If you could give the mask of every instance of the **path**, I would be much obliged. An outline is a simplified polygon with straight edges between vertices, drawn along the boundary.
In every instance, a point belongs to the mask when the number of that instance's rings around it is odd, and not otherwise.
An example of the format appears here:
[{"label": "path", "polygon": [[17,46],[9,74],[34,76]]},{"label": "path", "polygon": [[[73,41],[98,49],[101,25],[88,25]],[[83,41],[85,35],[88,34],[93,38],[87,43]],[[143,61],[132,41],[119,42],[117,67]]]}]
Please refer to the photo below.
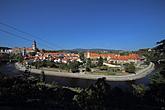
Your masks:
[{"label": "path", "polygon": [[[140,79],[151,73],[154,69],[155,66],[154,63],[150,62],[150,65],[147,67],[143,69],[138,71],[138,72],[135,73],[137,74],[132,74],[119,76],[111,75],[94,75],[90,74],[78,73],[70,73],[60,72],[56,72],[52,71],[44,70],[44,73],[47,75],[57,76],[66,77],[76,78],[89,79],[93,79],[95,80],[99,78],[105,77],[107,81],[126,81]],[[31,69],[31,71],[30,69],[31,73],[41,74],[41,70],[35,69]],[[21,67],[21,65],[17,63],[15,64],[18,70],[19,69],[21,71],[25,71],[25,68],[23,67]]]}]

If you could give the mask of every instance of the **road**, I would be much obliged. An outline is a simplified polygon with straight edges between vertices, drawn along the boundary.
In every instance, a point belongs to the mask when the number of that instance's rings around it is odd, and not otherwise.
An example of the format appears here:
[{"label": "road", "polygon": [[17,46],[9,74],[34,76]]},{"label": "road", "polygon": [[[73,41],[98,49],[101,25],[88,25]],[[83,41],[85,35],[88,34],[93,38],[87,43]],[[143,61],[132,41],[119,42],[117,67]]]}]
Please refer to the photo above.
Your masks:
[{"label": "road", "polygon": [[[147,67],[143,69],[138,71],[138,72],[135,73],[137,74],[132,74],[119,76],[111,75],[94,75],[90,74],[78,73],[72,73],[56,72],[52,71],[44,70],[45,75],[57,76],[64,77],[78,78],[82,79],[80,78],[85,79],[93,79],[95,80],[99,78],[105,77],[107,81],[126,81],[140,79],[151,73],[154,69],[155,66],[154,63],[150,62],[150,65]],[[16,63],[15,66],[18,70],[23,71],[25,71],[25,67],[22,67],[20,64]],[[37,69],[31,69],[31,71],[30,69],[31,73],[41,74],[41,70]]]}]

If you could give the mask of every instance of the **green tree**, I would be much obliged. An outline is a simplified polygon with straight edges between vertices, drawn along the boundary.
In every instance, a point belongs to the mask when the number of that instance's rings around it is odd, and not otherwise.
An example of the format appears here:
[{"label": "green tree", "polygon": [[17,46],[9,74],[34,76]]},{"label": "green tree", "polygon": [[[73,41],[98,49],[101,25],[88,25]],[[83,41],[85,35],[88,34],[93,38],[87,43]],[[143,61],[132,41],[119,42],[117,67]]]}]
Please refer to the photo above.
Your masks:
[{"label": "green tree", "polygon": [[84,69],[88,72],[91,72],[91,68],[87,67]]},{"label": "green tree", "polygon": [[156,62],[162,59],[165,59],[165,40],[160,40],[162,41],[155,43],[158,45],[150,50],[152,51],[147,51],[143,54],[147,59],[148,62],[153,61],[151,62]]},{"label": "green tree", "polygon": [[131,64],[126,64],[125,67],[125,71],[129,73],[135,73],[135,67],[133,63],[129,63]]},{"label": "green tree", "polygon": [[92,68],[91,67],[92,63],[90,58],[88,58],[86,63],[86,67]]},{"label": "green tree", "polygon": [[19,62],[23,62],[23,60],[24,60],[22,55],[21,54],[17,54],[15,57],[15,59]]},{"label": "green tree", "polygon": [[103,66],[105,65],[101,66],[98,68],[101,70],[108,70],[108,66]]},{"label": "green tree", "polygon": [[54,62],[48,61],[46,61],[47,68],[48,67],[53,67],[55,65]]},{"label": "green tree", "polygon": [[77,61],[73,61],[75,62],[70,62],[69,65],[71,72],[75,73],[78,72],[79,72],[79,62]]},{"label": "green tree", "polygon": [[73,100],[75,100],[79,107],[83,110],[105,110],[105,99],[110,92],[111,89],[109,85],[105,82],[105,78],[99,78],[95,84],[90,86],[90,87],[86,89],[81,91],[77,96],[76,94]]},{"label": "green tree", "polygon": [[28,53],[32,56],[35,56],[36,54],[36,52],[30,52]]},{"label": "green tree", "polygon": [[101,56],[98,60],[98,62],[97,66],[100,66],[98,67],[103,66],[103,58]]},{"label": "green tree", "polygon": [[165,51],[165,39],[163,40],[162,40],[159,42],[157,42],[157,45],[155,49],[160,52],[164,53]]},{"label": "green tree", "polygon": [[136,84],[132,84],[133,92],[134,95],[138,97],[141,97],[145,95],[145,86],[141,84],[137,85]]},{"label": "green tree", "polygon": [[151,91],[148,91],[154,99],[155,101],[161,105],[165,105],[165,91],[164,93],[165,89],[165,76],[164,75],[165,73],[162,74],[162,71],[161,71],[157,73],[154,73],[156,74],[152,76],[150,80],[150,86],[149,84],[150,90]]},{"label": "green tree", "polygon": [[38,69],[41,67],[41,63],[38,61],[34,63],[35,68]]},{"label": "green tree", "polygon": [[80,60],[84,62],[85,59],[84,54],[85,53],[81,52],[79,53],[80,59]]},{"label": "green tree", "polygon": [[64,70],[65,70],[69,71],[70,67],[70,62],[69,64],[65,64],[61,63],[59,65],[59,69]]},{"label": "green tree", "polygon": [[45,82],[45,78],[46,80],[45,75],[45,73],[42,69],[41,74],[41,81],[44,82]]},{"label": "green tree", "polygon": [[107,62],[107,58],[104,58],[103,61]]},{"label": "green tree", "polygon": [[162,70],[162,68],[160,71],[156,73],[151,77],[150,78],[150,84],[156,86],[160,84],[165,84],[165,69]]}]

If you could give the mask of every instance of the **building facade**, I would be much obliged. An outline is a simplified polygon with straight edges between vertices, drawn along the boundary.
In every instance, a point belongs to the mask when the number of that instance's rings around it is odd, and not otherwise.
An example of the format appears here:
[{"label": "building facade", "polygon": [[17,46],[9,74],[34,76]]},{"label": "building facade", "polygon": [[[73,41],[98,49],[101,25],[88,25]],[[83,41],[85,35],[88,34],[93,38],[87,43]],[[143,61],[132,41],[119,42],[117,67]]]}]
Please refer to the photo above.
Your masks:
[{"label": "building facade", "polygon": [[21,48],[15,47],[17,48],[12,48],[12,53],[17,54],[22,54],[24,56],[30,53],[38,51],[37,50],[37,46],[36,41],[33,41],[32,46],[28,48],[25,47]]},{"label": "building facade", "polygon": [[0,47],[0,54],[8,54],[12,52],[12,49],[7,47]]},{"label": "building facade", "polygon": [[114,53],[110,54],[105,53],[107,54],[101,54],[93,52],[88,52],[83,55],[87,58],[94,59],[98,59],[99,57],[106,58],[109,64],[110,63],[128,63],[132,62],[136,63],[141,60],[140,59],[140,58],[138,54],[131,53],[127,55],[113,54]]}]

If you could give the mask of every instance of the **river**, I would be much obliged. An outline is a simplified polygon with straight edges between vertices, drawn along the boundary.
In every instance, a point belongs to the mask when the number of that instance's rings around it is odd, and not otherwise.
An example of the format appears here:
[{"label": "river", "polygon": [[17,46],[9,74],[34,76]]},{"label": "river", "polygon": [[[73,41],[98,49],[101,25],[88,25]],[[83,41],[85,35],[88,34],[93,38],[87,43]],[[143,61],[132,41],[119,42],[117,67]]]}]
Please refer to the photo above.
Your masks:
[{"label": "river", "polygon": [[[76,87],[85,88],[89,87],[90,85],[95,83],[97,80],[88,79],[72,78],[70,77],[56,76],[47,75],[46,78],[46,82],[51,83],[55,83],[62,86]],[[129,88],[130,80],[129,82],[127,81],[105,81],[109,84],[110,84],[112,88],[114,87],[125,88]],[[138,84],[142,84],[147,85],[149,84],[149,77],[153,75],[156,71],[154,70],[153,72],[149,74],[145,77],[134,81],[134,83]],[[8,64],[10,65],[6,65],[4,68],[3,66],[3,70],[9,74],[10,73],[11,75],[11,73],[15,74],[18,73],[18,70],[17,72],[14,68],[14,65],[12,64]],[[37,75],[38,77],[38,74],[32,73],[35,77]],[[19,71],[19,74],[21,73],[23,73]]]}]

